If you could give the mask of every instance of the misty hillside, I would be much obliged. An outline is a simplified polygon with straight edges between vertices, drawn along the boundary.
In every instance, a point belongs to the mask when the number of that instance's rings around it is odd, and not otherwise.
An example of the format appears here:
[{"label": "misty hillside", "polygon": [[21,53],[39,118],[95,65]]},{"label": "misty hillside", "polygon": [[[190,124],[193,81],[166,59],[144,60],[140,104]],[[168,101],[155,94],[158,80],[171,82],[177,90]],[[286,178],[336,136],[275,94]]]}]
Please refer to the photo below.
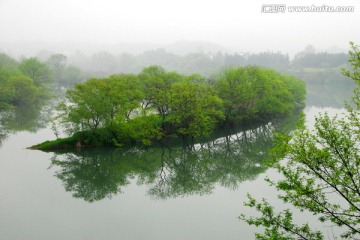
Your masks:
[{"label": "misty hillside", "polygon": [[75,41],[63,42],[28,41],[8,42],[0,42],[0,51],[8,54],[16,58],[22,56],[28,57],[36,55],[40,52],[47,52],[50,54],[59,52],[68,55],[74,52],[81,52],[90,55],[99,52],[109,52],[113,54],[117,54],[126,53],[138,55],[144,52],[159,49],[163,49],[170,53],[181,55],[185,55],[191,53],[215,53],[219,52],[226,53],[230,53],[231,51],[217,44],[204,41],[178,41],[169,44],[151,43],[128,43],[106,44],[102,44],[87,42],[79,42]]}]

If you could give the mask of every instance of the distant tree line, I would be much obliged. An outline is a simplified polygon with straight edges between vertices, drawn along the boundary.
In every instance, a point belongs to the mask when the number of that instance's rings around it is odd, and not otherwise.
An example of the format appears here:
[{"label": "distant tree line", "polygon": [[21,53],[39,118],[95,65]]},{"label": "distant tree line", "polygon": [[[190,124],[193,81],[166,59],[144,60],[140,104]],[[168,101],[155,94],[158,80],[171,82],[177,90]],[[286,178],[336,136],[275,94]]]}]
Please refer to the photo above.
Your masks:
[{"label": "distant tree line", "polygon": [[299,67],[318,68],[334,68],[342,66],[347,64],[348,55],[344,53],[335,54],[331,54],[324,52],[320,52],[322,53],[311,53],[297,54],[291,64],[295,67]]},{"label": "distant tree line", "polygon": [[348,55],[344,53],[336,53],[334,54],[322,52],[317,53],[303,51],[295,55],[293,60],[290,59],[289,55],[278,52],[244,53],[224,54],[220,52],[215,54],[213,53],[192,53],[182,56],[167,52],[163,49],[147,51],[138,55],[134,55],[126,53],[115,55],[108,52],[100,52],[96,53],[91,56],[87,56],[79,52],[68,57],[72,64],[96,77],[103,77],[119,73],[139,73],[145,67],[152,65],[159,65],[168,71],[176,71],[182,74],[187,74],[198,73],[206,76],[210,76],[224,69],[224,67],[254,65],[271,68],[282,71],[285,69],[300,68],[337,68],[347,64]]}]

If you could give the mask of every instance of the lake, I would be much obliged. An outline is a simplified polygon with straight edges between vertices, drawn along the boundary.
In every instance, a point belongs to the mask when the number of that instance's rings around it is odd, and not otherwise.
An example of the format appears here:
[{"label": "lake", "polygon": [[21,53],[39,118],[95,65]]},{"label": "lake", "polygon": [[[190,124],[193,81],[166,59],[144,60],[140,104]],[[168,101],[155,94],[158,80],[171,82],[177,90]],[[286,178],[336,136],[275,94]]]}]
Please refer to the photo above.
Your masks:
[{"label": "lake", "polygon": [[[276,191],[264,181],[264,177],[278,178],[275,170],[266,168],[263,162],[269,157],[267,150],[271,145],[271,131],[276,130],[276,126],[269,124],[265,126],[219,138],[205,145],[196,145],[191,148],[161,146],[147,150],[141,149],[97,149],[67,153],[47,153],[26,148],[43,141],[56,138],[42,116],[44,112],[36,114],[35,120],[26,127],[21,127],[27,124],[23,117],[7,122],[12,130],[8,130],[6,125],[2,123],[0,155],[0,240],[51,240],[134,239],[207,239],[254,239],[255,229],[237,219],[241,213],[252,214],[253,211],[243,206],[248,191],[257,198],[266,197],[272,202],[280,204],[276,199]],[[305,111],[310,126],[314,121],[314,117],[318,112],[327,111],[333,114],[343,112],[342,108],[316,107],[307,107]],[[16,123],[19,119],[25,122]]]}]

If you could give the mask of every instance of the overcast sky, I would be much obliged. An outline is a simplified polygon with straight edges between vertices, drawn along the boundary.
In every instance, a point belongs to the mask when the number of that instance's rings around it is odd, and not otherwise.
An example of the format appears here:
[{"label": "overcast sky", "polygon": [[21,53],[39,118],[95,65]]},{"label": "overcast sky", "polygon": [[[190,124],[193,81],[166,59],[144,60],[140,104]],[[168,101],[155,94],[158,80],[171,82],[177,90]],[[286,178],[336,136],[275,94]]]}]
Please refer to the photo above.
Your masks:
[{"label": "overcast sky", "polygon": [[351,13],[291,13],[287,11],[283,13],[261,13],[262,4],[279,4],[296,5],[295,1],[275,0],[255,0],[244,2],[237,0],[73,0],[0,0],[0,42],[37,41],[43,41],[58,42],[71,41],[112,44],[122,42],[171,43],[179,40],[204,41],[215,43],[231,50],[250,51],[263,51],[270,50],[288,52],[302,50],[306,45],[311,44],[317,49],[324,49],[335,46],[347,49],[349,40],[360,43],[360,0],[347,0],[339,1],[323,0],[301,1],[301,5],[354,6],[355,11]]}]

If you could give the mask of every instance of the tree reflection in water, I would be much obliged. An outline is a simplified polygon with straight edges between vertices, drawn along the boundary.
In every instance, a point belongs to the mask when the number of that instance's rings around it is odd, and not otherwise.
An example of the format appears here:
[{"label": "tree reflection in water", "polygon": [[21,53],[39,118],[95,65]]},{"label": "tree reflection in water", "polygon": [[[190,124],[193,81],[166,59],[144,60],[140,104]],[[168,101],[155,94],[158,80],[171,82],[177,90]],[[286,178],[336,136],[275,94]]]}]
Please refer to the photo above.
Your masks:
[{"label": "tree reflection in water", "polygon": [[51,115],[53,106],[49,104],[48,106],[34,105],[18,107],[12,109],[0,110],[0,148],[4,140],[11,134],[21,131],[26,131],[34,133],[46,126]]},{"label": "tree reflection in water", "polygon": [[210,194],[216,186],[220,186],[231,189],[237,189],[241,182],[254,179],[268,168],[264,163],[270,156],[268,151],[273,145],[273,131],[287,131],[293,128],[293,121],[282,121],[275,123],[270,123],[213,140],[205,143],[182,146],[170,146],[163,145],[147,149],[132,148],[128,149],[95,149],[72,152],[56,152],[51,159],[51,167],[56,167],[55,176],[62,181],[66,191],[72,192],[74,197],[83,199],[89,202],[93,202],[119,194],[127,185],[136,180],[138,185],[147,185],[149,195],[154,198],[174,198],[184,196]]}]

